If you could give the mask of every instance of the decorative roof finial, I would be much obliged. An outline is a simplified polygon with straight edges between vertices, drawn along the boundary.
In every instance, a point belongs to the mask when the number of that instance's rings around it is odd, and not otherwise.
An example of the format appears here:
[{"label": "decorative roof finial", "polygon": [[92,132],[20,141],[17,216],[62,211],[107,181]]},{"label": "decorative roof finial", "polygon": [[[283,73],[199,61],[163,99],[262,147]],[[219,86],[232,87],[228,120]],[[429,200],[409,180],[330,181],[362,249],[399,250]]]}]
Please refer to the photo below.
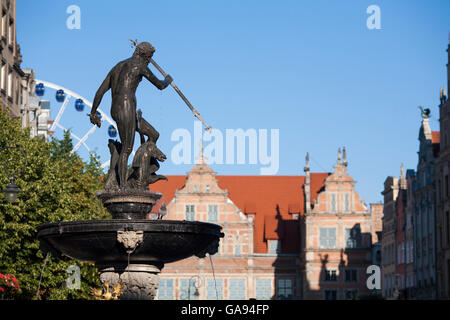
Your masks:
[{"label": "decorative roof finial", "polygon": [[305,172],[310,170],[310,164],[309,157],[309,153],[308,151],[305,158],[305,162],[306,162],[304,170]]},{"label": "decorative roof finial", "polygon": [[422,106],[418,106],[418,107],[421,111],[421,115],[423,119],[427,119],[432,116],[430,114],[431,112],[429,108],[425,108],[425,110]]},{"label": "decorative roof finial", "polygon": [[342,163],[341,158],[341,150],[339,147],[338,152],[338,164],[341,164]]},{"label": "decorative roof finial", "polygon": [[446,94],[446,90],[445,87],[441,87],[440,90],[440,101],[441,105],[445,104],[445,103],[447,100]]},{"label": "decorative roof finial", "polygon": [[401,164],[400,177],[403,178],[404,178],[404,164],[403,163]]},{"label": "decorative roof finial", "polygon": [[203,143],[202,139],[200,139],[199,144],[200,148],[199,149],[199,155],[197,159],[197,164],[204,164],[206,163],[203,150]]},{"label": "decorative roof finial", "polygon": [[343,165],[346,166],[348,165],[347,159],[345,145],[343,148]]}]

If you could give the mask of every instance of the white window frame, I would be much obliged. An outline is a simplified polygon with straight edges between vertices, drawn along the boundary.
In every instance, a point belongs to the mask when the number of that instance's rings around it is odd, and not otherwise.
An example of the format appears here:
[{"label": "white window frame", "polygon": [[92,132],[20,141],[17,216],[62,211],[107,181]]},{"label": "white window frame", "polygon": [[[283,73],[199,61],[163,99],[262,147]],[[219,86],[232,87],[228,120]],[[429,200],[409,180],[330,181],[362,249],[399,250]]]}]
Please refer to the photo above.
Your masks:
[{"label": "white window frame", "polygon": [[[215,222],[219,221],[218,220],[218,205],[216,204],[209,204],[208,207],[208,221]],[[213,208],[214,210],[211,209]]]},{"label": "white window frame", "polygon": [[[336,227],[319,227],[319,248],[322,249],[334,249],[336,248],[337,236]],[[334,241],[334,246],[330,246],[330,241],[332,241],[333,239],[329,236],[330,230],[334,230]],[[320,230],[326,230],[326,237],[323,238],[321,235],[322,231]],[[321,240],[326,241],[326,245],[323,245],[321,242],[323,241]]]},{"label": "white window frame", "polygon": [[[329,268],[331,269],[326,269],[324,273],[324,277],[322,282],[331,283],[335,283],[339,282],[339,271],[336,269]],[[335,280],[331,280],[333,275],[334,272]],[[327,280],[327,275],[330,275],[330,280]]]},{"label": "white window frame", "polygon": [[[228,298],[231,300],[245,300],[246,298],[246,283],[245,278],[237,278],[235,279],[229,279],[228,282]],[[234,296],[232,294],[237,292],[238,294]]]},{"label": "white window frame", "polygon": [[278,240],[268,240],[268,254],[279,254],[281,251],[281,242]]},{"label": "white window frame", "polygon": [[[293,299],[293,286],[294,282],[293,279],[287,278],[280,278],[282,279],[277,279],[277,290],[276,295],[278,300],[289,300]],[[288,286],[286,285],[289,281],[290,285]],[[285,293],[285,295],[281,295],[281,292]],[[290,290],[290,292],[287,291]]]},{"label": "white window frame", "polygon": [[185,220],[188,221],[194,221],[195,219],[195,205],[193,204],[186,204],[185,207]]},{"label": "white window frame", "polygon": [[[158,300],[174,300],[175,287],[175,283],[174,279],[166,279],[164,278],[159,280],[158,289]],[[160,293],[161,295],[161,291],[159,290],[164,290],[164,295],[162,299],[161,298]],[[169,282],[171,283],[171,286],[167,287],[166,284],[164,283]],[[167,298],[167,291],[171,292],[170,293],[170,298]],[[162,284],[164,284],[166,285],[162,285]]]},{"label": "white window frame", "polygon": [[255,295],[257,300],[270,300],[272,297],[272,285],[273,279],[269,278],[258,278],[256,279],[255,280]]},{"label": "white window frame", "polygon": [[223,283],[224,283],[223,279],[216,279],[214,282],[214,278],[211,278],[206,280],[206,299],[209,300],[217,300],[216,291],[216,287],[217,289],[218,300],[223,300],[223,291],[224,293],[223,287]]}]

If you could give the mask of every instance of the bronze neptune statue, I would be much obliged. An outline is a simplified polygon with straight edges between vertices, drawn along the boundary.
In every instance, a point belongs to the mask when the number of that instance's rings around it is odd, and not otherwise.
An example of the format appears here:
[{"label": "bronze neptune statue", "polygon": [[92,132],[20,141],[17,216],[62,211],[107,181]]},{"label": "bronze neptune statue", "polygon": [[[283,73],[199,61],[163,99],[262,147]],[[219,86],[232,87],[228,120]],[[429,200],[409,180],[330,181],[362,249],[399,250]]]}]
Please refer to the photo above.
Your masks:
[{"label": "bronze neptune statue", "polygon": [[[148,65],[156,49],[148,42],[142,42],[137,45],[132,57],[120,62],[112,68],[99,88],[96,93],[90,115],[90,121],[99,127],[101,126],[101,121],[97,114],[97,109],[101,101],[104,94],[111,89],[112,100],[111,107],[111,115],[116,123],[120,139],[120,143],[110,143],[111,158],[109,174],[105,187],[108,191],[117,188],[123,189],[127,188],[127,181],[130,173],[127,167],[129,156],[133,150],[135,133],[137,130],[141,136],[141,141],[142,147],[146,150],[151,149],[147,153],[157,154],[157,157],[142,157],[148,159],[148,164],[139,163],[137,167],[149,167],[151,158],[152,164],[155,168],[158,166],[155,159],[162,161],[167,157],[160,151],[156,151],[156,144],[159,134],[150,124],[141,117],[139,117],[136,108],[136,99],[135,92],[143,76],[156,87],[161,90],[165,89],[172,81],[171,75],[166,75],[163,81],[159,80],[151,71],[148,67]],[[144,146],[143,135],[148,136],[148,145]],[[143,180],[149,180],[149,177],[142,177]],[[144,149],[138,153],[145,153]]]}]

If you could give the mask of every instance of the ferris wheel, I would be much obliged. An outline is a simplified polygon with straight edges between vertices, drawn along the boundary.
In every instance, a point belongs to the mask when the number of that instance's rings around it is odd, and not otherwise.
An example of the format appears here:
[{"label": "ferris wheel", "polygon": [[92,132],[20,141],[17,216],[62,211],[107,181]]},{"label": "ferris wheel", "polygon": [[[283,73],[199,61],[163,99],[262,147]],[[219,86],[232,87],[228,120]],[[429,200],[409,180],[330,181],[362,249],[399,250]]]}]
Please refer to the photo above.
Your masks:
[{"label": "ferris wheel", "polygon": [[[63,123],[70,123],[71,125],[82,122],[86,123],[85,113],[83,113],[84,118],[79,117],[79,122],[73,111],[74,110],[78,113],[82,113],[86,106],[91,109],[92,107],[92,102],[78,94],[59,85],[43,80],[35,79],[36,83],[35,92],[36,96],[43,97],[47,88],[55,90],[55,98],[57,103],[61,104],[53,121],[49,129],[50,132],[55,132],[56,128],[63,131],[68,130],[68,126]],[[71,152],[76,152],[83,146],[88,153],[90,153],[91,149],[88,144],[88,139],[93,136],[94,132],[99,128],[95,125],[91,125],[88,129],[76,127],[78,130],[76,134],[71,128],[69,131],[72,137],[76,142]],[[97,113],[102,122],[108,123],[107,134],[110,138],[117,138],[117,127],[115,123],[101,108],[97,108]],[[74,109],[70,111],[68,112],[69,101],[73,98],[74,102]],[[102,163],[101,167],[105,168],[109,166],[109,160]],[[71,119],[64,121],[63,115],[70,112],[71,113],[68,117]],[[135,151],[131,152],[134,156]]]}]

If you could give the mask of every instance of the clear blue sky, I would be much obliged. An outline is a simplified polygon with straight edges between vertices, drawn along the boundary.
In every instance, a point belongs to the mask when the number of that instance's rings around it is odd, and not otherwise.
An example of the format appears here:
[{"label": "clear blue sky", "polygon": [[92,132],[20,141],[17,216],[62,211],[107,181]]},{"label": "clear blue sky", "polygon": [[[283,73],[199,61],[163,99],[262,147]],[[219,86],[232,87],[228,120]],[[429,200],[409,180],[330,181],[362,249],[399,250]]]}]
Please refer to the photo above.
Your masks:
[{"label": "clear blue sky", "polygon": [[[175,82],[210,125],[223,131],[228,128],[280,129],[280,175],[303,174],[305,153],[310,151],[312,172],[330,171],[335,163],[339,147],[346,146],[350,173],[357,182],[357,190],[367,203],[380,201],[384,180],[389,175],[398,176],[402,161],[406,168],[416,168],[420,119],[419,104],[432,110],[431,124],[434,131],[439,129],[438,117],[439,88],[446,84],[447,47],[450,28],[450,1],[383,0],[235,1],[158,1],[18,0],[17,15],[17,39],[22,48],[23,66],[35,69],[37,78],[53,82],[72,90],[92,101],[98,87],[112,66],[133,53],[128,38],[151,42],[157,49],[154,58],[173,77]],[[162,133],[158,145],[168,156],[175,143],[169,140],[171,133],[178,128],[185,128],[193,132],[193,117],[182,101],[171,88],[161,92],[143,80],[136,96],[145,116]],[[73,99],[65,115],[61,123],[81,137],[90,127],[88,117],[73,110]],[[260,165],[214,165],[213,169],[219,174],[259,174]],[[97,150],[103,160],[107,160],[107,126],[103,125],[88,141],[89,146]],[[366,27],[367,7],[373,3],[381,8],[381,30],[370,30]],[[74,4],[81,8],[81,30],[70,30],[66,27],[67,7]],[[191,165],[174,165],[170,160],[161,165],[160,174],[185,174]],[[109,92],[100,106],[109,113]],[[51,93],[53,117],[59,106]]]}]

